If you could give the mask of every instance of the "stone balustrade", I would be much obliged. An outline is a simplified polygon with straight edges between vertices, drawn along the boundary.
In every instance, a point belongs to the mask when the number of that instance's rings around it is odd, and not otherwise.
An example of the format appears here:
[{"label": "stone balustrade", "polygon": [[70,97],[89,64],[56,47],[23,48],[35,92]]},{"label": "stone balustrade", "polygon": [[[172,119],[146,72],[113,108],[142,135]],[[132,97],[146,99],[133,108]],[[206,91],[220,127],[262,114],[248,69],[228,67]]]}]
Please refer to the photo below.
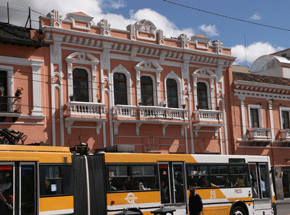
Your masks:
[{"label": "stone balustrade", "polygon": [[169,119],[184,120],[188,119],[188,110],[183,109],[179,108],[173,108],[154,106],[135,106],[121,105],[117,105],[115,106],[114,107],[114,113],[116,117],[131,117],[135,118],[140,117],[140,118],[157,119]]},{"label": "stone balustrade", "polygon": [[248,129],[249,135],[249,139],[271,139],[271,129],[269,128],[250,128]]},{"label": "stone balustrade", "polygon": [[70,101],[72,102],[68,102],[66,105],[68,109],[68,114],[71,115],[101,115],[105,114],[105,104],[100,103],[84,102],[74,101]]},{"label": "stone balustrade", "polygon": [[212,110],[197,110],[193,112],[195,116],[195,121],[206,121],[219,122],[223,121],[222,115],[222,111]]}]

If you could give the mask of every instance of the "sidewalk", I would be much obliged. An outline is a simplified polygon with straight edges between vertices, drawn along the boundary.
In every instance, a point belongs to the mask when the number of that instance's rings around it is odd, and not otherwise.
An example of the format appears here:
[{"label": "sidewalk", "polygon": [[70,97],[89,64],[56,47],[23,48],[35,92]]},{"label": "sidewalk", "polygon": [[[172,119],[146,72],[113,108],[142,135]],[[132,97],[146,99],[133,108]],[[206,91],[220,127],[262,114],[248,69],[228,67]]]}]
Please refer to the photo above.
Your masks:
[{"label": "sidewalk", "polygon": [[286,204],[290,204],[290,199],[285,199],[283,200],[276,200],[276,204],[279,205]]}]

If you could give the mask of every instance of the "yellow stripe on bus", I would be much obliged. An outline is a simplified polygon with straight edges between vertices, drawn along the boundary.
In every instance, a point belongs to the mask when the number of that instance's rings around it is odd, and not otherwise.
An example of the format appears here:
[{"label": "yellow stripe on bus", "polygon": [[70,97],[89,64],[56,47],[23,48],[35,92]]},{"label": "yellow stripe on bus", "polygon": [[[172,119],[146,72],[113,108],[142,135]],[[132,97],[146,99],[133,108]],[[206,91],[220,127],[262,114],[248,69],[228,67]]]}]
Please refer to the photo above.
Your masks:
[{"label": "yellow stripe on bus", "polygon": [[108,163],[152,163],[170,161],[177,161],[175,162],[181,161],[191,163],[196,163],[196,160],[191,156],[193,155],[185,154],[150,154],[128,153],[124,154],[118,153],[106,153],[105,156],[105,162]]},{"label": "yellow stripe on bus", "polygon": [[140,192],[120,193],[107,193],[107,205],[109,206],[118,205],[133,204],[152,203],[156,203],[160,202],[160,192],[158,191],[147,191],[145,192]]},{"label": "yellow stripe on bus", "polygon": [[38,161],[41,163],[72,163],[71,153],[67,153],[59,152],[60,153],[53,152],[47,153],[49,152],[37,152],[21,151],[23,152],[17,151],[0,151],[0,161]]},{"label": "yellow stripe on bus", "polygon": [[58,210],[73,209],[74,207],[74,200],[73,196],[59,196],[57,197],[44,197],[40,198],[39,203],[39,208],[40,212]]}]

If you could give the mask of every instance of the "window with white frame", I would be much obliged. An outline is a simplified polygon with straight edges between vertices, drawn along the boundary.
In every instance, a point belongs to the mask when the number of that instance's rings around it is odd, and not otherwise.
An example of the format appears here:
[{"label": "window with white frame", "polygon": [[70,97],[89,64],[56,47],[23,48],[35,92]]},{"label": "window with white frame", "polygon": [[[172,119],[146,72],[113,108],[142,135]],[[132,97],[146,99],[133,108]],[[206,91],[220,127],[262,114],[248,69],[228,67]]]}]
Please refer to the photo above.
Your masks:
[{"label": "window with white frame", "polygon": [[281,107],[280,110],[281,128],[284,129],[290,129],[290,122],[289,118],[290,114],[289,111],[290,113],[290,108]]},{"label": "window with white frame", "polygon": [[74,100],[77,101],[87,102],[89,101],[88,84],[88,74],[86,70],[84,69],[75,68],[73,71],[73,90]]},{"label": "window with white frame", "polygon": [[178,93],[177,84],[176,80],[172,79],[168,79],[166,80],[167,90],[167,99],[168,107],[174,108],[178,108]]},{"label": "window with white frame", "polygon": [[197,85],[197,98],[198,102],[197,109],[208,109],[208,98],[207,85],[203,82],[198,82]]},{"label": "window with white frame", "polygon": [[154,105],[153,96],[153,82],[151,78],[152,77],[146,76],[141,76],[141,95],[142,105],[147,106],[152,106]]},{"label": "window with white frame", "polygon": [[122,73],[114,73],[114,101],[115,105],[119,104],[123,105],[127,105],[127,85],[126,76]]},{"label": "window with white frame", "polygon": [[262,116],[262,112],[261,112],[262,110],[260,105],[249,105],[248,108],[249,118],[250,128],[262,128],[263,126]]}]

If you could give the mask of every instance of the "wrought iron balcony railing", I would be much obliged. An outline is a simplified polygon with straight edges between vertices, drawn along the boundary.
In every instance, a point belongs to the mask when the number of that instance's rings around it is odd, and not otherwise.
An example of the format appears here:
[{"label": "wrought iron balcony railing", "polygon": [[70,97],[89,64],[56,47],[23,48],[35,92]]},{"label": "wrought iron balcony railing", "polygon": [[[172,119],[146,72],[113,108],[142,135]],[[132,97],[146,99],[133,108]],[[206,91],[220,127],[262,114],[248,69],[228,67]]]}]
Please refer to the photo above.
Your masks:
[{"label": "wrought iron balcony railing", "polygon": [[21,97],[16,97],[4,96],[0,96],[0,113],[21,113]]}]

